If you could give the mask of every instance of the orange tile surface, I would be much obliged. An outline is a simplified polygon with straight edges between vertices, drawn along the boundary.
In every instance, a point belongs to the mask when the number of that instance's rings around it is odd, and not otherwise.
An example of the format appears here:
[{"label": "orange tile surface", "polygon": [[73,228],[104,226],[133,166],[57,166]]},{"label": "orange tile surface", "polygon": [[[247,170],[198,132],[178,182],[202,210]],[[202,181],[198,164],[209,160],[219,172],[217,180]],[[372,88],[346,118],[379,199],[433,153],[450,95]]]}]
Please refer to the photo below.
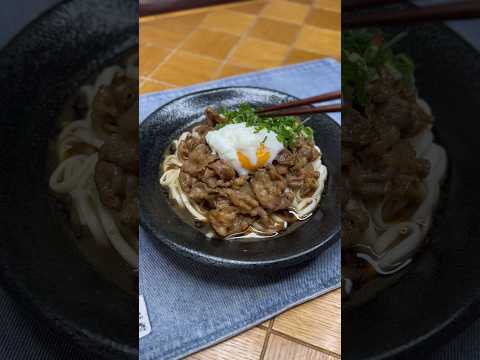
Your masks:
[{"label": "orange tile surface", "polygon": [[[140,22],[140,94],[160,91],[272,67],[329,57],[340,58],[340,0],[257,0],[232,3],[142,18]],[[259,359],[278,360],[328,360],[340,358],[340,291],[335,291],[288,311],[257,327],[215,346],[193,355],[188,359],[207,360],[255,360]]]},{"label": "orange tile surface", "polygon": [[286,23],[281,21],[265,18],[260,18],[256,23],[249,33],[249,37],[250,36],[261,39],[283,44],[287,45],[291,44],[295,41],[296,37],[300,30],[301,26],[297,24]]},{"label": "orange tile surface", "polygon": [[254,328],[246,332],[215,346],[186,358],[189,360],[231,360],[235,359],[248,360],[257,360],[260,358],[264,342],[267,334],[265,330],[258,328]]},{"label": "orange tile surface", "polygon": [[263,359],[266,360],[332,360],[336,359],[335,357],[304,345],[275,334],[271,334],[267,349]]},{"label": "orange tile surface", "polygon": [[268,18],[278,19],[282,21],[295,23],[299,24],[303,23],[310,10],[310,6],[289,1],[270,1],[264,9],[261,15]]},{"label": "orange tile surface", "polygon": [[139,70],[140,76],[146,76],[154,71],[158,65],[161,64],[170,53],[170,50],[162,48],[152,46],[148,45],[140,46],[139,55]]},{"label": "orange tile surface", "polygon": [[218,61],[208,58],[203,57],[178,50],[174,53],[149,76],[153,79],[176,85],[183,86],[195,83],[204,82],[210,80],[214,75],[220,64]]},{"label": "orange tile surface", "polygon": [[223,60],[229,53],[233,47],[238,41],[239,37],[231,34],[200,28],[193,32],[180,48],[182,50],[186,50],[198,54],[212,57],[218,60]]},{"label": "orange tile surface", "polygon": [[341,295],[340,290],[335,290],[315,300],[311,301],[282,314],[275,319],[273,326],[274,330],[289,336],[337,354],[341,353]]},{"label": "orange tile surface", "polygon": [[320,9],[312,9],[307,17],[305,21],[306,24],[316,26],[320,28],[329,29],[339,31],[341,30],[341,14],[337,12]]},{"label": "orange tile surface", "polygon": [[164,90],[167,90],[175,88],[175,86],[168,84],[158,82],[147,79],[145,79],[141,82],[140,89],[140,93],[156,92]]},{"label": "orange tile surface", "polygon": [[245,73],[253,71],[253,70],[254,69],[241,66],[231,64],[227,63],[223,67],[220,72],[216,77],[217,78],[221,78],[228,77]]},{"label": "orange tile surface", "polygon": [[244,33],[253,22],[255,20],[255,16],[227,10],[223,10],[221,11],[216,11],[209,13],[201,24],[201,26],[211,29],[215,29],[223,31],[227,33],[231,33],[236,35],[240,35]]},{"label": "orange tile surface", "polygon": [[295,44],[294,43],[295,48],[306,51],[317,52],[315,53],[323,54],[328,53],[339,59],[341,51],[341,37],[340,32],[327,29],[323,29],[313,26],[306,25],[302,29]]},{"label": "orange tile surface", "polygon": [[318,53],[310,52],[297,49],[292,49],[292,50],[288,55],[285,61],[286,64],[292,64],[313,60],[318,59],[329,55],[322,55]]},{"label": "orange tile surface", "polygon": [[254,38],[247,37],[239,42],[238,46],[233,52],[230,59],[231,62],[236,64],[243,65],[258,69],[273,67],[281,65],[285,58],[289,50],[289,47],[285,45],[266,41]]}]

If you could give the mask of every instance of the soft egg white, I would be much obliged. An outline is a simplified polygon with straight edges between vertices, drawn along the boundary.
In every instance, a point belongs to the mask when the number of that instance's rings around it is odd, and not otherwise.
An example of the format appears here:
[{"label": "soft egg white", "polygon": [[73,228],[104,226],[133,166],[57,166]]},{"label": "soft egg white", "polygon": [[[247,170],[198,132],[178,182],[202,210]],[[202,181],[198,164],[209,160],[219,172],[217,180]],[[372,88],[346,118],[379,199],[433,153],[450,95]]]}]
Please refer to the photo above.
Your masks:
[{"label": "soft egg white", "polygon": [[276,133],[266,130],[256,131],[254,127],[247,127],[244,122],[236,124],[229,124],[217,130],[210,131],[206,136],[206,140],[211,149],[222,159],[228,162],[236,170],[239,175],[245,175],[269,164],[271,164],[278,154],[284,147],[282,143],[278,141]]}]

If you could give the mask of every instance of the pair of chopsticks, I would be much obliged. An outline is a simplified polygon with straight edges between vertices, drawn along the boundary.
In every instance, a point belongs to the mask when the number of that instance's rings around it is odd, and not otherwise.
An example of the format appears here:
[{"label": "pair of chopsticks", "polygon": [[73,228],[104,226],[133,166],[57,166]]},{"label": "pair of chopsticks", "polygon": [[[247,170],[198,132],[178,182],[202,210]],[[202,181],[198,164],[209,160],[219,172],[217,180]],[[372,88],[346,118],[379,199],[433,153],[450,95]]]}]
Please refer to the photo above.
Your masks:
[{"label": "pair of chopsticks", "polygon": [[340,112],[342,108],[342,104],[335,104],[316,107],[307,107],[305,106],[329,100],[340,99],[341,97],[341,91],[335,91],[316,96],[271,106],[260,109],[255,112],[261,116],[265,116],[274,117],[279,116],[302,115],[318,113],[335,112]]},{"label": "pair of chopsticks", "polygon": [[[358,14],[342,13],[342,27],[347,28],[384,25],[405,24],[424,22],[454,20],[480,18],[480,1],[476,0],[474,1],[466,1],[444,4],[421,7],[414,7],[405,9],[395,10],[384,9],[373,12]],[[351,0],[343,2],[343,11],[349,11],[399,3],[405,3],[405,1],[399,0]]]}]

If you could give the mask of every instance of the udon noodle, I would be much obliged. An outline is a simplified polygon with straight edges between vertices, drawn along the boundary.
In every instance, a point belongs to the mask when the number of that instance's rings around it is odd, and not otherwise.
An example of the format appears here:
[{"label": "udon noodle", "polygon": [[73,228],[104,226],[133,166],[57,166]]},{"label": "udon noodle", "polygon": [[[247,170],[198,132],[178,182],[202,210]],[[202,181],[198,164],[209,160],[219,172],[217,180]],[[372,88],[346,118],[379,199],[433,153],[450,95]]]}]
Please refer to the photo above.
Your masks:
[{"label": "udon noodle", "polygon": [[[230,238],[243,237],[266,237],[275,236],[288,227],[292,220],[285,218],[285,212],[276,210],[287,210],[290,218],[294,217],[294,221],[307,219],[316,209],[321,199],[327,175],[327,168],[322,164],[319,147],[312,145],[318,155],[308,165],[315,175],[315,185],[306,193],[301,185],[291,190],[291,200],[283,209],[277,209],[272,205],[269,209],[267,204],[263,204],[267,211],[261,218],[255,217],[251,219],[247,230],[243,228],[239,231],[233,231],[224,237]],[[197,201],[186,191],[181,181],[182,171],[185,167],[186,158],[182,152],[181,144],[191,139],[197,139],[200,144],[205,137],[205,132],[209,130],[202,124],[182,133],[179,138],[173,141],[172,147],[174,151],[166,156],[161,167],[159,183],[168,189],[170,197],[176,206],[186,210],[195,221],[206,224],[210,222],[209,213],[213,207],[206,206],[204,201]],[[262,207],[262,201],[256,197],[254,187],[250,186],[250,181],[254,181],[256,171],[266,171],[259,168],[244,177],[248,177],[246,183],[236,188],[241,190],[229,190],[227,185],[227,190],[215,188],[205,187],[210,196],[226,196],[229,200],[224,200],[230,205],[238,205],[239,213],[251,216],[258,213],[258,207]],[[235,198],[234,191],[243,191],[244,201],[254,203],[251,207],[242,208],[242,203]],[[221,155],[209,147],[207,151],[213,158]],[[272,165],[267,165],[269,171],[276,171],[277,162],[273,161]],[[214,232],[210,231],[205,234],[209,237],[214,236]],[[228,143],[227,147],[234,147],[236,144]],[[236,172],[244,170],[240,168]],[[206,179],[204,183],[210,183]]]},{"label": "udon noodle", "polygon": [[99,158],[99,154],[109,135],[104,134],[96,128],[92,119],[92,114],[95,99],[101,89],[112,84],[116,77],[125,77],[138,82],[138,54],[129,57],[125,66],[112,66],[104,69],[93,84],[84,86],[79,90],[85,99],[86,109],[83,119],[68,122],[62,130],[58,138],[56,147],[58,159],[58,165],[51,175],[49,182],[50,187],[55,193],[69,196],[71,200],[71,206],[70,211],[75,212],[81,225],[87,227],[93,237],[99,246],[104,247],[111,245],[126,262],[133,268],[138,268],[138,256],[136,246],[136,232],[132,232],[120,223],[114,213],[102,203],[95,179],[95,171]]},{"label": "udon noodle", "polygon": [[[411,263],[414,256],[425,243],[440,196],[440,190],[447,168],[447,156],[445,150],[435,142],[433,133],[434,117],[428,104],[418,96],[413,75],[414,65],[405,54],[394,54],[390,48],[395,41],[384,42],[382,35],[359,31],[345,33],[343,63],[347,76],[343,77],[345,91],[350,96],[346,100],[347,108],[342,119],[342,261],[343,293],[346,297],[363,288],[373,289],[372,282],[376,277],[392,275],[403,269]],[[363,57],[367,53],[371,54],[371,58]]]},{"label": "udon noodle", "polygon": [[[445,175],[447,164],[447,158],[445,150],[433,141],[433,135],[430,127],[409,140],[418,157],[430,161],[430,172],[423,181],[425,188],[425,197],[407,221],[397,222],[388,222],[384,220],[384,212],[385,200],[372,207],[366,209],[369,214],[369,227],[355,247],[358,251],[357,257],[365,260],[380,274],[385,275],[392,274],[402,269],[410,263],[414,254],[423,243],[431,224],[434,211],[439,199],[441,183]],[[423,100],[419,99],[422,108],[431,116],[431,111],[429,107]]]}]

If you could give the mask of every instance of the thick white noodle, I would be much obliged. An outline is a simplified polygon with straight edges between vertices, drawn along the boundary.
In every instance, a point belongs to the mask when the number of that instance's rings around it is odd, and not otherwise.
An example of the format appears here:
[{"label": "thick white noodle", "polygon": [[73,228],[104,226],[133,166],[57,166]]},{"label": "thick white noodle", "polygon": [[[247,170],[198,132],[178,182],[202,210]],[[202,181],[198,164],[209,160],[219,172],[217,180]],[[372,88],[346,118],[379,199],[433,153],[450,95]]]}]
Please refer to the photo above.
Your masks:
[{"label": "thick white noodle", "polygon": [[411,259],[409,259],[404,262],[399,264],[395,264],[395,266],[391,269],[393,270],[386,270],[379,265],[378,261],[369,255],[365,253],[359,253],[358,252],[357,257],[362,259],[368,262],[375,270],[378,274],[385,275],[390,275],[395,273],[409,265],[411,263]]},{"label": "thick white noodle", "polygon": [[53,173],[50,178],[50,188],[54,191],[61,194],[70,194],[72,201],[72,205],[78,215],[81,224],[88,226],[92,234],[99,245],[105,246],[108,242],[104,230],[96,216],[97,212],[94,196],[96,189],[92,184],[92,180],[96,163],[98,159],[97,154],[89,156],[83,155],[79,155],[73,156],[61,163]]},{"label": "thick white noodle", "polygon": [[[174,200],[180,207],[186,209],[195,219],[203,222],[207,222],[207,218],[204,211],[184,193],[179,182],[180,168],[184,165],[178,155],[178,146],[180,142],[184,140],[190,135],[197,137],[201,136],[196,131],[198,127],[194,127],[192,132],[184,132],[177,140],[172,141],[176,150],[174,154],[166,156],[162,166],[162,173],[159,180],[160,185],[167,187],[169,190],[170,198]],[[301,198],[298,191],[295,193],[292,207],[297,217],[301,219],[309,216],[319,204],[327,176],[327,168],[321,163],[321,156],[313,164],[314,169],[319,172],[318,186],[313,195],[305,198]],[[286,222],[282,219],[278,217],[272,219],[285,227]],[[254,224],[254,227],[260,232],[264,231],[260,224]],[[319,152],[320,148],[316,147]]]},{"label": "thick white noodle", "polygon": [[[58,138],[57,151],[60,163],[51,175],[49,182],[50,188],[55,192],[61,194],[69,194],[72,200],[72,208],[78,215],[80,223],[88,228],[96,242],[101,246],[106,246],[110,243],[123,259],[134,268],[138,268],[138,255],[122,235],[115,222],[112,213],[101,203],[94,179],[96,164],[98,160],[98,152],[89,155],[84,154],[67,157],[68,150],[77,144],[90,145],[98,151],[104,142],[96,136],[91,124],[91,114],[93,100],[100,86],[110,84],[116,73],[126,71],[118,66],[112,66],[102,71],[93,85],[84,85],[81,89],[87,97],[88,110],[85,119],[72,122],[64,127]],[[134,79],[138,76],[134,74]]]},{"label": "thick white noodle", "polygon": [[[370,263],[379,274],[389,274],[399,270],[408,265],[413,255],[423,243],[431,223],[432,215],[438,202],[440,194],[440,185],[445,175],[447,167],[447,156],[445,150],[434,142],[432,131],[428,129],[409,140],[419,157],[430,161],[430,171],[424,181],[426,196],[408,222],[398,223],[385,223],[382,211],[384,203],[379,203],[369,209],[370,225],[374,224],[375,231],[370,227],[365,233],[359,249],[364,244],[368,248],[367,252],[358,252],[357,256]],[[418,98],[418,104],[431,116],[431,109],[424,100]]]},{"label": "thick white noodle", "polygon": [[133,250],[129,244],[124,238],[120,232],[110,211],[104,207],[99,198],[97,193],[96,205],[99,210],[98,214],[99,214],[101,222],[106,233],[112,245],[115,249],[122,257],[126,261],[134,268],[138,268],[138,257],[137,253]]},{"label": "thick white noodle", "polygon": [[78,120],[72,122],[65,127],[62,131],[59,137],[58,142],[57,148],[59,160],[63,161],[67,156],[68,151],[77,144],[86,144],[92,146],[98,150],[104,143],[101,139],[97,138],[95,134],[89,125],[87,121],[83,120]]},{"label": "thick white noodle", "polygon": [[[295,194],[292,206],[296,214],[299,218],[303,218],[311,214],[315,210],[319,203],[324,189],[325,182],[327,178],[328,174],[327,168],[321,163],[321,156],[313,162],[313,166],[315,170],[319,173],[318,184],[317,188],[312,196],[304,198],[300,198],[300,193],[298,190]],[[316,148],[320,153],[320,150],[317,146]]]},{"label": "thick white noodle", "polygon": [[159,180],[160,185],[168,187],[170,196],[181,208],[184,208],[189,211],[192,216],[198,221],[207,222],[207,219],[202,210],[193,202],[189,198],[183,191],[179,182],[180,170],[183,164],[181,160],[178,156],[178,146],[180,142],[187,138],[190,132],[183,132],[179,138],[173,142],[176,149],[175,153],[167,156],[163,163],[163,173]]}]

